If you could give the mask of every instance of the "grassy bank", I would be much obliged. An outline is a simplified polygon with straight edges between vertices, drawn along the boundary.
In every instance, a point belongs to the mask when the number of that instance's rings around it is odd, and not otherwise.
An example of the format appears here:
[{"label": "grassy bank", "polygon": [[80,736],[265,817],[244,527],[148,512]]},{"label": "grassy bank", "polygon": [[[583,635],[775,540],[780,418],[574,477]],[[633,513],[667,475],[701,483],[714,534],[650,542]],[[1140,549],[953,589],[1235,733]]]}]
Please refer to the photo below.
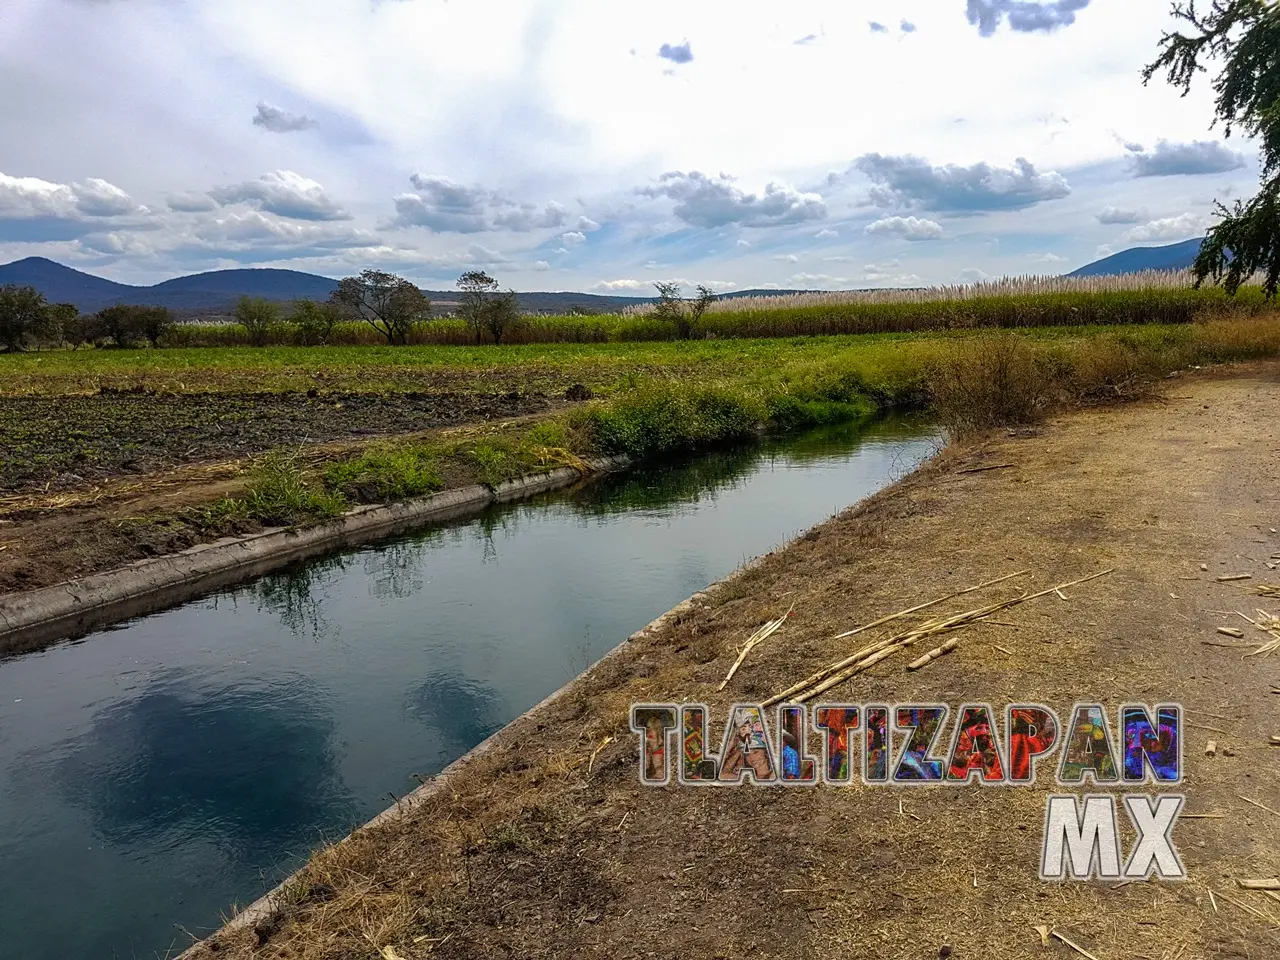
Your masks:
[{"label": "grassy bank", "polygon": [[847,345],[826,355],[785,360],[774,351],[771,363],[742,364],[732,375],[724,369],[680,376],[672,370],[618,384],[605,397],[530,425],[459,440],[379,443],[354,456],[308,467],[277,457],[268,460],[243,497],[222,502],[220,510],[270,523],[293,522],[334,513],[354,502],[380,502],[428,493],[463,480],[493,483],[552,466],[579,465],[584,457],[621,454],[643,459],[748,438],[762,429],[794,429],[863,417],[888,408],[931,407],[951,433],[962,434],[1008,424],[1032,423],[1055,410],[1075,405],[1122,400],[1141,395],[1164,375],[1191,366],[1280,355],[1280,320],[1273,318],[1178,326],[1078,331],[1072,336],[1030,336],[1007,332],[897,342],[891,351],[881,344]]}]

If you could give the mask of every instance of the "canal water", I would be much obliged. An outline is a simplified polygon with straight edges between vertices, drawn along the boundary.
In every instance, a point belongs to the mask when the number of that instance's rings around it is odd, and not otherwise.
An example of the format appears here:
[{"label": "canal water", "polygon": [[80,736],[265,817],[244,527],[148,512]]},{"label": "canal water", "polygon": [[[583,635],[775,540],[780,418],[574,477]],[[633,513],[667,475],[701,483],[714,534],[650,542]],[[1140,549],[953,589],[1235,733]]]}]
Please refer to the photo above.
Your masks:
[{"label": "canal water", "polygon": [[935,446],[936,431],[925,422],[892,419],[820,430],[614,475],[291,569],[46,651],[0,662],[0,953],[25,960],[165,957],[214,929],[233,903],[249,904],[293,869],[324,839],[337,839],[453,760],[580,672],[637,629],[684,598],[913,469]]}]

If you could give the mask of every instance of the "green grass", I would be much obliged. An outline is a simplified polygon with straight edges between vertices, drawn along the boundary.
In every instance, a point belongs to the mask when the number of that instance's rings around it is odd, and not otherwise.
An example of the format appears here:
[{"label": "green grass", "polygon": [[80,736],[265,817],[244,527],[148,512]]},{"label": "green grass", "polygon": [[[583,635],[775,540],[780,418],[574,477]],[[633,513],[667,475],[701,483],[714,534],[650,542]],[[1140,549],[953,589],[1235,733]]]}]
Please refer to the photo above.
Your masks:
[{"label": "green grass", "polygon": [[[244,370],[250,360],[257,385],[322,375],[341,383],[380,381],[386,389],[423,388],[422,373],[437,367],[453,389],[468,389],[466,376],[477,376],[480,388],[492,388],[496,373],[509,372],[518,384],[533,371],[591,385],[599,397],[532,424],[493,425],[431,441],[383,441],[317,468],[301,466],[298,456],[270,455],[255,472],[242,496],[221,501],[203,512],[201,522],[210,528],[235,519],[287,525],[335,515],[353,503],[385,502],[428,494],[447,486],[478,482],[493,485],[523,475],[565,465],[581,466],[584,458],[619,454],[641,458],[699,449],[752,436],[762,429],[790,429],[862,418],[882,409],[929,406],[955,434],[1034,420],[1062,406],[1135,396],[1166,373],[1195,364],[1280,356],[1280,318],[1271,317],[1192,324],[1037,328],[1019,332],[989,331],[681,343],[516,346],[499,348],[331,348],[260,350],[217,349],[80,355],[73,360],[102,372],[144,356],[171,377],[174,357],[200,362],[199,371]],[[69,355],[15,358],[34,386],[61,382]],[[299,351],[313,362],[298,365]]]}]

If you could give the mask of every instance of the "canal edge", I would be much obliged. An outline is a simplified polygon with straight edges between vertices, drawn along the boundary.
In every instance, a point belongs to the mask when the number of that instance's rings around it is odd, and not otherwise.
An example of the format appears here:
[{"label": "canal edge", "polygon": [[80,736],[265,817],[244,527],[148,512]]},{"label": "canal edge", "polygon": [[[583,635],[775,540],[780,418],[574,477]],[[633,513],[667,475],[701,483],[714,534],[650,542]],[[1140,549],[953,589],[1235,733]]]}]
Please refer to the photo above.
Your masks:
[{"label": "canal edge", "polygon": [[152,613],[275,570],[296,561],[415,529],[428,523],[477,513],[491,504],[515,500],[568,486],[588,475],[622,470],[632,464],[632,458],[621,456],[587,460],[588,473],[570,466],[524,476],[493,486],[477,484],[406,501],[357,507],[337,518],[310,526],[269,528],[244,537],[225,538],[167,555],[37,589],[0,596],[0,656],[31,651],[133,617]]}]

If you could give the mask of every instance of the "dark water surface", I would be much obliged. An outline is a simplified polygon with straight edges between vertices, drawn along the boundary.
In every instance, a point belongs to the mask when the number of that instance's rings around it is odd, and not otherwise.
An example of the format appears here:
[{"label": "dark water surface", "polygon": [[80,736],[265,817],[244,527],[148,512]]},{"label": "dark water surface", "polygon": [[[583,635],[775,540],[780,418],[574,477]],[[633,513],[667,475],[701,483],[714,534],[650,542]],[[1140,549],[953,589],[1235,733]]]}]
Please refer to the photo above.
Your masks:
[{"label": "dark water surface", "polygon": [[323,838],[335,839],[435,772],[577,674],[637,629],[684,598],[912,469],[933,447],[935,432],[925,423],[888,419],[869,426],[833,428],[605,478],[352,552],[332,556],[43,652],[0,662],[0,955],[27,960],[162,956],[190,943],[178,926],[202,936],[234,902],[248,904],[280,880]]}]

